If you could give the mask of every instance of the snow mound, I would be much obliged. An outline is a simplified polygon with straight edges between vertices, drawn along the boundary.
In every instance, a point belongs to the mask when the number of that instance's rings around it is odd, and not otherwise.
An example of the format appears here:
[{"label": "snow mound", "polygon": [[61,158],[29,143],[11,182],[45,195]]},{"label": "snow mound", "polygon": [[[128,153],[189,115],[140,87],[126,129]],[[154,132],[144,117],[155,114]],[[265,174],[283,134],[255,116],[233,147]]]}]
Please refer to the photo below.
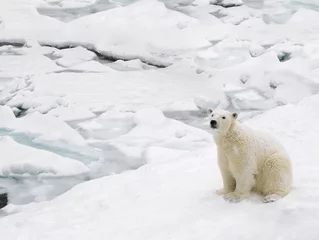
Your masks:
[{"label": "snow mound", "polygon": [[53,153],[41,150],[36,149],[23,145],[19,144],[9,137],[0,137],[0,150],[3,154],[0,163],[0,174],[2,177],[15,176],[53,176],[58,177],[65,176],[69,176],[87,173],[89,170],[84,164],[78,161],[67,158],[62,157]]}]

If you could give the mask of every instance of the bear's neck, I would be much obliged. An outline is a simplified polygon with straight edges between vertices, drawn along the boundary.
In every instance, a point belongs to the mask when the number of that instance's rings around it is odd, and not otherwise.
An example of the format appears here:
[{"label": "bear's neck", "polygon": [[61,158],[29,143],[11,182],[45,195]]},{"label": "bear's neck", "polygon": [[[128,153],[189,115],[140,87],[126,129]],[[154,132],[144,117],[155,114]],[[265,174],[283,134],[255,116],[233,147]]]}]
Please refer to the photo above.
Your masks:
[{"label": "bear's neck", "polygon": [[[242,129],[239,123],[234,122],[230,127],[227,132],[228,133],[218,136],[219,137],[214,139],[216,143],[219,147],[226,148],[229,146],[233,145],[236,143],[240,142],[241,139],[243,135],[242,134]],[[218,139],[217,143],[216,140],[216,139]]]}]

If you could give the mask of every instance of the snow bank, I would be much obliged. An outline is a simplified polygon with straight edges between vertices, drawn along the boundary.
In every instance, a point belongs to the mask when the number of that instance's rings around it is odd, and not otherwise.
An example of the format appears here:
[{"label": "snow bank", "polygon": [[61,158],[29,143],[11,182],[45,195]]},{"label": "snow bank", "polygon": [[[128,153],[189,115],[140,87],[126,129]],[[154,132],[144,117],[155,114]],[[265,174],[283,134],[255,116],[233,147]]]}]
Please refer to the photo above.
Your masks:
[{"label": "snow bank", "polygon": [[[319,197],[317,184],[319,164],[316,157],[319,153],[316,141],[319,129],[317,124],[319,95],[305,99],[296,106],[290,105],[274,109],[247,122],[251,126],[273,133],[282,141],[291,156],[294,172],[294,186],[292,192],[282,200],[271,204],[263,204],[258,196],[253,195],[249,199],[238,204],[230,204],[212,192],[222,186],[222,182],[216,161],[216,153],[212,145],[194,152],[186,154],[161,164],[148,164],[135,171],[128,172],[118,175],[106,177],[81,184],[59,197],[49,202],[40,204],[31,209],[12,215],[0,220],[1,233],[4,238],[15,240],[22,236],[37,239],[68,239],[72,238],[82,240],[89,238],[100,239],[106,236],[110,236],[114,239],[184,239],[236,239],[240,238],[252,240],[257,238],[263,240],[280,238],[285,239],[316,239],[319,233],[317,225],[319,214],[317,204]],[[241,220],[234,224],[234,217]],[[255,221],[262,217],[262,221]]]},{"label": "snow bank", "polygon": [[9,137],[0,137],[0,150],[3,154],[0,163],[0,174],[2,177],[15,176],[57,176],[55,177],[64,176],[69,176],[81,174],[86,173],[90,170],[82,163],[78,161],[67,158],[62,157],[53,153],[41,150],[36,149],[23,145],[19,144]]}]

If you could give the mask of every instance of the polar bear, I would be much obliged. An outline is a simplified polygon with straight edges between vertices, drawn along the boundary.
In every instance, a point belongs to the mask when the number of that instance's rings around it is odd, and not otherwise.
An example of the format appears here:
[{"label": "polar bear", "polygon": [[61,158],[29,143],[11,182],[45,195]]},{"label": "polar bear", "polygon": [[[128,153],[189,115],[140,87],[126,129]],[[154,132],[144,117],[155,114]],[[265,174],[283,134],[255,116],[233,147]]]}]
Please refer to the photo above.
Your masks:
[{"label": "polar bear", "polygon": [[218,163],[221,173],[223,181],[223,188],[215,193],[219,195],[223,195],[225,200],[232,202],[238,202],[248,197],[251,191],[264,195],[263,202],[273,202],[285,196],[290,192],[292,185],[292,169],[290,159],[283,146],[273,137],[265,133],[254,130],[237,121],[238,114],[223,110],[215,110],[209,109],[208,112],[210,126],[213,132],[213,137],[217,147]]}]

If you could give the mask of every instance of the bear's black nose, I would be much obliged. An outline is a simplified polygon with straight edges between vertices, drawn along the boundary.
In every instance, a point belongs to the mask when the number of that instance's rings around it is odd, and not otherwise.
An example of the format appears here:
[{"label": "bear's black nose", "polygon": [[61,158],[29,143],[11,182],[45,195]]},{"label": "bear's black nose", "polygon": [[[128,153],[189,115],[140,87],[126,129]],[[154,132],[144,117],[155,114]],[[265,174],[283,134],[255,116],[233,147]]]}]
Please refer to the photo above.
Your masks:
[{"label": "bear's black nose", "polygon": [[217,121],[215,120],[211,120],[210,123],[211,128],[217,128]]}]

